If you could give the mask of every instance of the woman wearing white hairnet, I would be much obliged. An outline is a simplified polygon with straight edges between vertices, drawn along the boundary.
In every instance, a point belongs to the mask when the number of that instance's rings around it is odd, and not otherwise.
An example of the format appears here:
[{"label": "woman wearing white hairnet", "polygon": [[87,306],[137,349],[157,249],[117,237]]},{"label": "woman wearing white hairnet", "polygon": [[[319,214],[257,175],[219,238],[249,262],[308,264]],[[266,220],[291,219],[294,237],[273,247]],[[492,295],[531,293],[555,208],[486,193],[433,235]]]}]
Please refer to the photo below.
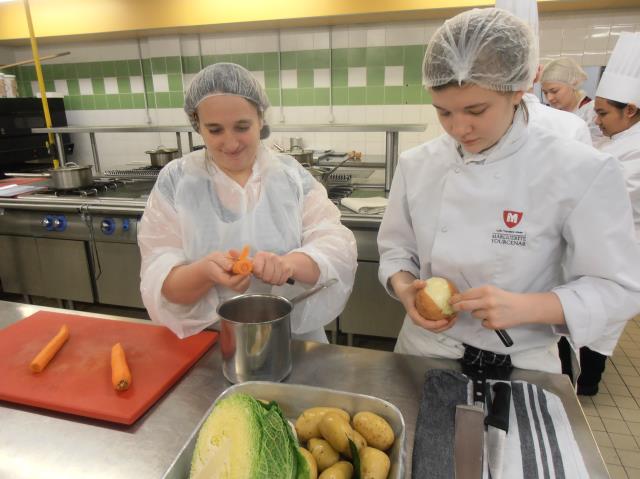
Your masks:
[{"label": "woman wearing white hairnet", "polygon": [[[138,237],[142,258],[141,291],[144,303],[152,319],[169,327],[181,338],[194,334],[217,321],[216,306],[226,299],[243,292],[271,292],[288,297],[295,295],[301,284],[312,285],[335,277],[339,282],[295,307],[292,318],[293,337],[327,342],[323,328],[341,312],[352,289],[356,266],[356,246],[353,233],[341,224],[339,211],[329,200],[325,189],[292,157],[270,151],[259,141],[270,134],[263,115],[269,104],[264,90],[248,71],[239,65],[220,63],[204,68],[193,80],[186,95],[184,108],[195,130],[202,135],[206,148],[186,155],[163,168],[149,198],[140,226]],[[245,244],[250,246],[254,274],[247,276],[233,275],[232,258]],[[285,284],[290,277],[297,283],[294,288]]]},{"label": "woman wearing white hairnet", "polygon": [[595,146],[604,139],[595,123],[594,103],[581,88],[582,84],[587,80],[587,75],[580,65],[570,57],[561,57],[551,61],[545,65],[540,78],[542,90],[551,107],[573,113],[586,122],[592,137],[592,142]]},{"label": "woman wearing white hairnet", "polygon": [[[633,237],[631,210],[621,171],[613,158],[577,141],[564,139],[536,125],[529,125],[522,97],[531,84],[538,65],[536,43],[528,26],[512,15],[500,9],[468,10],[444,23],[428,43],[423,66],[423,78],[446,134],[401,154],[378,238],[380,256],[379,280],[403,305],[407,313],[396,346],[396,352],[447,358],[462,358],[464,363],[509,366],[560,373],[557,345],[559,335],[570,335],[576,345],[586,345],[601,335],[609,319],[627,318],[640,311],[640,253]],[[436,276],[450,279],[461,292],[449,300],[457,316],[451,320],[430,321],[420,316],[415,306],[416,293],[425,286],[425,279]],[[495,335],[495,329],[506,329],[515,343],[509,348]]]}]

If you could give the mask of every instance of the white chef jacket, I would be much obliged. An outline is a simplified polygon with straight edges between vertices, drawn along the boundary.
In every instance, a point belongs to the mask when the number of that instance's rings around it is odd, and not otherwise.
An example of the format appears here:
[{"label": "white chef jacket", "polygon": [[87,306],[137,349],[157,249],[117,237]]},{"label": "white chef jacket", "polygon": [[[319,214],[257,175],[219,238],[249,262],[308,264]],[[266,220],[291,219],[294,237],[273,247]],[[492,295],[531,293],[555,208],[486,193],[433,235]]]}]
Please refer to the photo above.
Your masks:
[{"label": "white chef jacket", "polygon": [[607,139],[602,133],[595,121],[597,115],[596,115],[594,107],[596,102],[591,101],[576,109],[573,113],[583,120],[587,125],[593,146],[598,147],[599,144]]},{"label": "white chef jacket", "polygon": [[464,343],[482,349],[510,355],[515,367],[560,372],[556,343],[560,334],[570,334],[577,347],[588,344],[601,335],[608,320],[627,319],[640,311],[640,253],[634,239],[630,206],[621,171],[615,159],[579,142],[561,138],[535,125],[527,125],[519,110],[510,129],[496,145],[485,153],[461,155],[456,142],[446,134],[403,153],[400,157],[378,237],[380,256],[379,279],[391,295],[388,280],[395,272],[406,271],[419,278],[442,276],[451,280],[462,290],[467,289],[466,278],[472,287],[488,284],[513,292],[555,292],[562,304],[566,325],[528,324],[508,329],[515,345],[507,349],[493,331],[485,328],[467,312],[460,314],[455,326],[438,335],[416,325],[406,316],[396,347],[397,351],[413,354],[461,357]]},{"label": "white chef jacket", "polygon": [[[624,175],[633,210],[636,238],[640,242],[640,122],[624,131],[614,135],[599,145],[600,151],[610,154],[620,161]],[[618,321],[610,321],[603,335],[596,341],[589,344],[589,348],[606,355],[611,355],[623,331],[627,321],[622,320]]]},{"label": "white chef jacket", "polygon": [[[196,151],[171,162],[162,169],[150,195],[139,227],[138,240],[142,256],[141,279],[142,298],[152,320],[165,325],[182,338],[194,334],[218,320],[216,309],[221,302],[239,293],[219,285],[212,288],[202,299],[191,305],[172,304],[161,293],[162,284],[173,267],[193,262],[215,251],[239,250],[245,245],[251,245],[251,255],[260,250],[273,252],[280,255],[295,251],[306,253],[316,262],[320,270],[319,283],[335,277],[339,282],[296,305],[291,316],[292,334],[297,338],[328,342],[322,328],[340,314],[352,289],[357,263],[357,249],[353,233],[341,224],[339,209],[328,199],[326,190],[292,157],[276,153],[260,145],[251,176],[244,187],[235,182],[205,156],[205,150]],[[271,286],[253,277],[248,292],[272,293],[290,298],[303,291],[304,287],[298,283],[294,285]]]},{"label": "white chef jacket", "polygon": [[546,129],[564,138],[574,139],[589,145],[592,145],[591,135],[585,121],[573,114],[542,104],[536,95],[526,92],[523,98],[529,112],[529,123]]}]

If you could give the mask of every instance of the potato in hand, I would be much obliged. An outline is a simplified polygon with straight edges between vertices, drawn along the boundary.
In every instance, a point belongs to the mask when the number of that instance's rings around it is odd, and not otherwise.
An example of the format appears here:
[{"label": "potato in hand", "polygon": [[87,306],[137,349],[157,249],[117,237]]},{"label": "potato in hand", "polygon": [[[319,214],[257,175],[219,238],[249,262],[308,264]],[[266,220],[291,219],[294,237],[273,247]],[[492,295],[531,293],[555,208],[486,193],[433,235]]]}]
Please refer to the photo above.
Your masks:
[{"label": "potato in hand", "polygon": [[433,321],[444,320],[449,320],[455,316],[455,312],[449,303],[450,299],[453,295],[458,293],[456,286],[450,281],[446,279],[438,277],[433,277],[426,280],[426,287],[417,292],[415,304],[419,314],[425,319]]}]

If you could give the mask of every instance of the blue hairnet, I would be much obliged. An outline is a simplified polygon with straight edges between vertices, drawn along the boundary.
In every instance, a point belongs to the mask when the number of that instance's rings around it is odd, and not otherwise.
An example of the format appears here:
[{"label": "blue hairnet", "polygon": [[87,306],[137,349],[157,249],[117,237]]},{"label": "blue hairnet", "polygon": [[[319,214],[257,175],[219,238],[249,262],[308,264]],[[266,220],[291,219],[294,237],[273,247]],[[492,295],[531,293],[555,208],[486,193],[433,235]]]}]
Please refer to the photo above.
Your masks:
[{"label": "blue hairnet", "polygon": [[466,11],[446,21],[434,34],[428,44],[423,63],[423,80],[427,88],[436,87],[455,83],[459,85],[470,83],[495,91],[517,91],[529,89],[533,83],[538,64],[538,51],[537,42],[530,27],[514,15],[504,10],[493,8]]},{"label": "blue hairnet", "polygon": [[[193,79],[186,93],[184,109],[194,130],[198,132],[197,107],[205,98],[215,95],[233,95],[242,97],[250,101],[257,107],[260,117],[264,120],[264,113],[270,105],[266,93],[260,84],[250,72],[240,65],[229,63],[217,63],[208,66],[201,70]],[[269,137],[270,130],[265,122],[259,136],[263,139]]]}]

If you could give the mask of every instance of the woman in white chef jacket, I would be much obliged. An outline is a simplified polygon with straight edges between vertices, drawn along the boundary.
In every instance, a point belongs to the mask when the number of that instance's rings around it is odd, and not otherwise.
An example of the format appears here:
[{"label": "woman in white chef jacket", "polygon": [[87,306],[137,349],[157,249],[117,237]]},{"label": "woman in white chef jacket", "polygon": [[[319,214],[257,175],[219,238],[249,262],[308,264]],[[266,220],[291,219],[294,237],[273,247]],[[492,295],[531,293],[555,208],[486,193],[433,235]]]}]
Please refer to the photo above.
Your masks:
[{"label": "woman in white chef jacket", "polygon": [[[606,140],[598,145],[599,150],[615,157],[621,164],[633,210],[636,238],[640,242],[640,59],[640,33],[622,33],[619,38],[597,89],[594,105],[596,116],[595,120]],[[578,394],[595,395],[598,391],[598,385],[605,368],[606,358],[612,354],[626,324],[626,320],[610,322],[601,338],[587,347],[580,348],[580,359],[581,373],[577,382]]]},{"label": "woman in white chef jacket", "polygon": [[[395,348],[396,352],[454,359],[478,354],[483,361],[557,373],[561,371],[557,348],[558,335],[570,335],[576,345],[586,345],[601,335],[609,319],[628,318],[640,310],[640,253],[633,237],[631,210],[622,175],[614,159],[576,141],[563,139],[527,122],[526,107],[520,102],[537,69],[537,48],[530,29],[514,16],[498,8],[467,11],[445,22],[428,43],[423,66],[424,80],[446,134],[401,154],[378,238],[380,257],[379,279],[391,295],[400,300],[407,313]],[[450,300],[458,316],[450,321],[427,321],[415,309],[415,293],[424,286],[424,279],[434,276],[449,278],[462,291]],[[509,348],[502,345],[494,329],[507,329],[515,344]]]},{"label": "woman in white chef jacket", "polygon": [[[592,146],[591,134],[585,121],[574,114],[542,104],[537,96],[533,94],[533,84],[522,97],[529,115],[529,122],[547,129],[560,136],[577,140]],[[537,0],[496,0],[495,7],[503,9],[511,13],[526,23],[531,28],[538,46],[539,34]],[[542,68],[538,67],[533,83],[538,83]]]},{"label": "woman in white chef jacket", "polygon": [[[150,195],[140,224],[138,238],[142,257],[141,290],[143,301],[152,319],[169,327],[181,338],[197,333],[217,320],[216,307],[221,301],[243,292],[270,292],[287,297],[296,295],[303,287],[335,278],[340,281],[295,307],[292,316],[292,331],[295,337],[327,342],[323,328],[341,312],[352,289],[356,266],[356,245],[353,233],[341,224],[339,211],[327,197],[327,191],[292,157],[270,151],[259,141],[270,133],[264,115],[269,104],[265,91],[249,71],[236,64],[219,63],[207,67],[194,77],[186,94],[185,110],[194,128],[203,137],[205,149],[193,152],[171,162],[162,169]],[[230,250],[240,250],[245,244],[250,246],[254,267],[252,276],[231,275]],[[289,277],[296,281],[295,287],[284,284]]]},{"label": "woman in white chef jacket", "polygon": [[582,84],[587,80],[587,75],[580,65],[570,57],[561,57],[551,61],[545,65],[540,78],[542,90],[551,107],[574,114],[586,122],[591,135],[593,144],[597,145],[603,138],[598,128],[595,124],[595,114],[592,101],[581,88]]}]

